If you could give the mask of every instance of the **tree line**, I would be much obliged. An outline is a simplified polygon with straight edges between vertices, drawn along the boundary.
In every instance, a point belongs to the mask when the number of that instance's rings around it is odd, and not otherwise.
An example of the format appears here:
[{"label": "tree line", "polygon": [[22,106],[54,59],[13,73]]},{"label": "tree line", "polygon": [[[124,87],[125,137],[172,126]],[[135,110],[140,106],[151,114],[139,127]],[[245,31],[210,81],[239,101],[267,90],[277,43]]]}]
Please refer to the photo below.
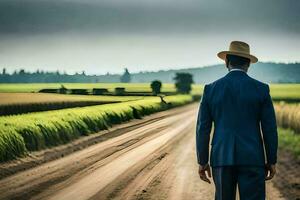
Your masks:
[{"label": "tree line", "polygon": [[110,82],[122,82],[126,83],[131,82],[131,75],[126,67],[123,74],[124,75],[113,75],[108,73],[105,75],[88,75],[83,71],[79,73],[78,72],[72,75],[65,72],[62,73],[58,71],[52,72],[40,70],[34,72],[30,72],[23,70],[25,69],[16,70],[11,74],[7,72],[6,68],[3,68],[0,74],[0,83],[67,83],[65,82],[72,83],[78,82],[85,83]]},{"label": "tree line", "polygon": [[[86,75],[84,71],[81,73],[77,73],[73,75],[69,75],[65,73],[61,74],[59,71],[53,72],[47,72],[38,70],[32,73],[26,71],[22,69],[11,74],[7,73],[4,67],[0,76],[0,83],[34,83],[32,82],[39,83],[50,83],[59,82],[64,83],[69,82],[67,83],[78,82],[99,82],[96,76]],[[174,76],[175,85],[177,92],[182,93],[188,93],[191,91],[191,87],[192,83],[194,83],[192,74],[188,73],[176,73],[175,78]],[[154,94],[156,95],[161,93],[162,82],[159,80],[154,80],[150,85]],[[123,74],[119,76],[119,81],[123,83],[131,83],[131,75],[128,69],[126,67]]]},{"label": "tree line", "polygon": [[[174,82],[174,77],[176,73],[188,73],[193,74],[195,83],[208,83],[220,78],[226,74],[228,69],[223,65],[211,65],[213,66],[180,69],[176,70],[162,70],[154,72],[148,71],[149,72],[130,73],[128,69],[124,69],[124,73],[120,74],[110,74],[108,73],[104,75],[86,75],[84,71],[72,75],[64,72],[50,72],[39,70],[32,73],[26,71],[22,69],[14,72],[10,74],[6,72],[6,69],[0,70],[0,83],[47,83],[52,82],[63,83],[65,82],[76,83],[74,82],[83,83],[112,82],[125,82],[148,83],[156,79],[169,83]],[[261,81],[269,83],[300,83],[300,63],[291,63],[287,64],[283,63],[258,63],[250,67],[249,75]]]}]

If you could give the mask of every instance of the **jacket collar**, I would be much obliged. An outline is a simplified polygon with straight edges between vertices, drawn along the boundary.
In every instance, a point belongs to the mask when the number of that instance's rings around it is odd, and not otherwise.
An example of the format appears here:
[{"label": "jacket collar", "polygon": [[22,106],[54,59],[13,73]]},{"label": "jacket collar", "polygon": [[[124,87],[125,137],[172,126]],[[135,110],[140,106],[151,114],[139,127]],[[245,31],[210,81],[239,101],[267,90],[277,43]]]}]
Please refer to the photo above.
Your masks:
[{"label": "jacket collar", "polygon": [[241,69],[238,69],[234,68],[236,69],[232,69],[228,72],[238,71],[242,71],[240,72],[248,73],[246,72],[245,71]]},{"label": "jacket collar", "polygon": [[239,69],[232,69],[225,75],[227,76],[231,75],[229,76],[234,75],[232,76],[237,75],[237,76],[242,75],[243,76],[244,75],[248,76],[246,71]]}]

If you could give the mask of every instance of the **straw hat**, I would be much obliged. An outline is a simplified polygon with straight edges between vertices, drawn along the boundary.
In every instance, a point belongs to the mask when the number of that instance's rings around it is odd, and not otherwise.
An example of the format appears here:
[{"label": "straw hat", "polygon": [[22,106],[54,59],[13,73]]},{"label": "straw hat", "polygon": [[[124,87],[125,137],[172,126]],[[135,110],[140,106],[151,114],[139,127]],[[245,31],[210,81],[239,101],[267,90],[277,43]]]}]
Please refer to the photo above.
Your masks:
[{"label": "straw hat", "polygon": [[250,48],[248,44],[244,42],[240,41],[232,41],[229,48],[229,51],[222,51],[217,54],[217,56],[223,60],[227,59],[226,58],[226,55],[234,55],[244,57],[250,59],[251,64],[252,63],[255,63],[259,60],[256,57],[250,54]]}]

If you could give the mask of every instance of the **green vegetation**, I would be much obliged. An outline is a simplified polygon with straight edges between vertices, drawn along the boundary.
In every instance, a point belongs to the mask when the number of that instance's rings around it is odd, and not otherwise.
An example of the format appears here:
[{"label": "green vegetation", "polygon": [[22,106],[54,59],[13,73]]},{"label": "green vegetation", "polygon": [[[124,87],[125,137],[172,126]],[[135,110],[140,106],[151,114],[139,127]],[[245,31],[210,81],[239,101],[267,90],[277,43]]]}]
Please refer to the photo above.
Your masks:
[{"label": "green vegetation", "polygon": [[118,101],[112,101],[110,102],[106,101],[100,102],[102,101],[71,101],[63,102],[65,101],[57,102],[53,102],[48,102],[36,103],[16,104],[0,105],[0,116],[13,115],[17,114],[21,114],[33,112],[39,112],[43,111],[56,110],[68,108],[81,107],[106,104],[114,103],[118,103]]},{"label": "green vegetation", "polygon": [[[35,92],[43,88],[61,88],[61,83],[56,84],[0,84],[0,92],[10,92],[8,93],[0,93],[0,106],[11,104],[28,104],[26,105],[44,103],[43,110],[49,110],[50,106],[44,109],[46,104],[67,102],[72,104],[72,102],[102,102],[119,102],[111,104],[91,106],[79,108],[73,108],[12,116],[0,117],[0,161],[5,161],[25,154],[29,151],[34,151],[66,143],[75,139],[81,136],[88,135],[107,128],[114,124],[116,124],[156,112],[168,108],[168,102],[173,106],[182,105],[187,102],[192,101],[192,97],[188,95],[184,95],[168,96],[163,99],[167,102],[163,104],[159,97],[123,96],[110,96],[50,94],[30,93],[31,91]],[[290,129],[298,133],[300,132],[300,104],[275,103],[275,107],[279,126]],[[93,88],[100,88],[99,93],[104,89],[114,92],[115,88],[125,88],[126,91],[137,92],[152,92],[150,84],[120,83],[91,83],[87,84],[79,83],[65,83],[64,86],[69,89],[88,89],[91,94]],[[300,101],[300,84],[270,84],[272,99],[276,100]],[[281,143],[294,145],[299,144],[299,137],[294,134],[284,135],[285,131],[280,130]],[[203,85],[192,85],[192,94],[199,94],[194,97],[200,98],[203,90]],[[162,84],[162,92],[176,92],[175,84]],[[15,107],[9,110],[23,110]],[[28,93],[10,93],[23,91]],[[294,148],[297,153],[300,149]]]},{"label": "green vegetation", "polygon": [[[49,83],[49,81],[63,83],[75,83],[116,82],[120,82],[121,74],[92,75],[88,75],[83,72],[72,75],[58,72],[47,72],[45,69],[34,72],[28,72],[23,69],[21,69],[12,74],[8,74],[4,69],[0,77],[0,83]],[[155,72],[141,72],[130,74],[131,82],[149,83],[156,79],[165,82],[172,83],[176,73],[188,73],[193,74],[195,83],[202,84],[212,82],[226,74],[228,72],[225,66],[225,63],[222,64],[198,67],[179,69],[162,70]],[[259,62],[250,66],[249,72],[250,76],[267,83],[300,83],[300,63],[291,63],[287,64],[283,63],[263,63]]]},{"label": "green vegetation", "polygon": [[98,102],[121,102],[125,101],[136,100],[145,98],[147,97],[135,96],[108,96],[100,95],[102,96],[86,95],[71,95],[57,94],[35,93],[0,93],[0,105],[17,104],[26,104],[39,103],[60,102],[79,102],[83,101]]},{"label": "green vegetation", "polygon": [[[93,88],[105,88],[109,90],[109,92],[114,92],[115,88],[118,87],[123,87],[129,92],[152,92],[150,85],[150,83],[32,83],[26,84],[28,83],[20,84],[0,84],[0,93],[3,92],[7,93],[16,92],[28,93],[31,92],[37,92],[42,89],[57,89],[61,87],[61,85],[69,89],[87,89],[91,92]],[[163,83],[162,86],[161,91],[164,92],[176,92],[176,89],[174,84],[167,83]],[[192,93],[194,93],[201,94],[203,89],[203,85],[192,85]]]},{"label": "green vegetation", "polygon": [[32,93],[0,93],[0,116],[7,115],[28,113],[31,112],[35,112],[53,110],[68,108],[80,107],[105,104],[112,103],[117,103],[126,101],[142,99],[147,97],[133,96],[135,97],[127,96],[111,96],[75,95],[52,94]]},{"label": "green vegetation", "polygon": [[300,160],[300,108],[300,104],[291,104],[283,102],[279,102],[281,103],[275,103],[274,106],[276,114],[277,125],[281,128],[278,128],[279,140],[279,146],[280,148],[285,149],[293,153],[296,157],[296,158]]},{"label": "green vegetation", "polygon": [[279,148],[285,149],[291,152],[295,155],[298,160],[300,160],[300,135],[295,133],[295,132],[289,129],[284,129],[280,128],[278,129],[279,139]]},{"label": "green vegetation", "polygon": [[161,103],[160,97],[151,97],[140,100],[119,103],[68,109],[35,113],[4,117],[0,117],[0,162],[16,158],[16,157],[24,155],[28,151],[34,151],[66,143],[79,137],[87,135],[109,128],[111,125],[116,124],[136,118],[140,118],[143,116],[169,108],[170,102],[172,107],[181,105],[192,101],[192,97],[188,95],[177,95],[163,98],[168,104]]},{"label": "green vegetation", "polygon": [[273,100],[277,101],[296,102],[300,102],[300,84],[270,84],[270,92],[273,99]]},{"label": "green vegetation", "polygon": [[[63,83],[64,86],[69,89],[87,89],[91,92],[93,88],[105,88],[109,90],[109,92],[114,92],[116,87],[125,87],[126,91],[133,92],[150,92],[152,91],[149,83]],[[270,89],[273,100],[300,100],[300,84],[270,84]],[[0,92],[37,92],[42,89],[49,88],[56,89],[61,87],[61,83],[33,83],[31,84],[0,84]],[[163,83],[161,90],[163,92],[177,92],[174,84],[167,83]],[[192,94],[202,94],[203,90],[203,85],[198,85],[192,84]]]},{"label": "green vegetation", "polygon": [[152,81],[151,86],[150,84],[152,91],[152,93],[156,95],[160,94],[161,92],[162,82],[158,80],[154,80],[156,81]]},{"label": "green vegetation", "polygon": [[189,73],[176,73],[176,76],[174,78],[175,82],[175,86],[178,93],[189,94],[191,92],[192,88],[192,84],[194,83],[193,79],[193,75]]},{"label": "green vegetation", "polygon": [[126,68],[125,67],[125,72],[124,73],[120,78],[120,82],[125,83],[130,83],[131,81],[131,76],[128,69]]}]

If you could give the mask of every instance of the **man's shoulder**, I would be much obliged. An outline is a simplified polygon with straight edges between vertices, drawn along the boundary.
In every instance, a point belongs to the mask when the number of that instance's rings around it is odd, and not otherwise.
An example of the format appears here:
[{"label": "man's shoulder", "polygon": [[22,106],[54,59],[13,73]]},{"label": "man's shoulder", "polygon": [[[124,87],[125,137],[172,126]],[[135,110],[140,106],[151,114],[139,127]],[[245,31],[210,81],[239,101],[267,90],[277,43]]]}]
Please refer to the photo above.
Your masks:
[{"label": "man's shoulder", "polygon": [[265,90],[269,90],[269,85],[268,84],[258,80],[250,76],[248,76],[250,81],[251,81],[256,85],[261,88]]},{"label": "man's shoulder", "polygon": [[204,89],[208,89],[215,86],[215,85],[222,84],[225,80],[226,82],[226,76],[223,77],[218,79],[212,82],[205,84]]},{"label": "man's shoulder", "polygon": [[[257,88],[266,92],[269,92],[269,85],[266,83],[260,81],[256,79],[251,77],[252,76],[247,76],[247,82],[256,86],[256,88]],[[224,84],[226,81],[230,81],[228,77],[226,76],[223,77],[218,79],[210,83],[205,84],[204,89],[206,91],[211,90],[209,89],[213,88],[224,85]]]}]

